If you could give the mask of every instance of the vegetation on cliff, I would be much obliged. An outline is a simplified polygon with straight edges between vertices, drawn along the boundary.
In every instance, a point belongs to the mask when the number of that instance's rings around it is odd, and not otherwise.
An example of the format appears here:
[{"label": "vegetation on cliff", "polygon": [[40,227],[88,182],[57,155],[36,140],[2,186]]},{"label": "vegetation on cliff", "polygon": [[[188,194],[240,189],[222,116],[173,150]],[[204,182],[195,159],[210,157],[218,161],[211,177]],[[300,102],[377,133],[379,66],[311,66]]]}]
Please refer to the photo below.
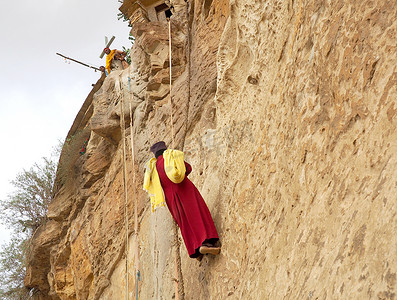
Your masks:
[{"label": "vegetation on cliff", "polygon": [[0,200],[0,209],[2,217],[2,222],[10,228],[12,232],[12,238],[10,242],[2,247],[0,254],[0,299],[27,299],[29,295],[29,291],[24,287],[25,265],[25,259],[29,252],[30,239],[38,227],[46,221],[46,215],[48,206],[53,197],[53,189],[57,163],[55,157],[43,158],[40,163],[36,163],[28,170],[22,170],[11,183],[15,190],[4,200]]}]

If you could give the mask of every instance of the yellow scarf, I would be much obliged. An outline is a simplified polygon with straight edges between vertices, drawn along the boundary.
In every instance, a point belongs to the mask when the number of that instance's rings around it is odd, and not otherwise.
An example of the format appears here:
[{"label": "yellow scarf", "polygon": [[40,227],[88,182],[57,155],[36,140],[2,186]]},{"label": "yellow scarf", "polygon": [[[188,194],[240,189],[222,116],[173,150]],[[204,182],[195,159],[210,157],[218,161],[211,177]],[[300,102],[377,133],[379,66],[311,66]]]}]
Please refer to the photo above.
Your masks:
[{"label": "yellow scarf", "polygon": [[151,203],[152,208],[152,212],[154,212],[156,208],[161,206],[165,206],[165,200],[158,173],[156,167],[156,158],[152,158],[151,160],[146,163],[146,168],[144,177],[144,181],[143,188],[149,195]]},{"label": "yellow scarf", "polygon": [[[143,188],[149,195],[153,213],[155,209],[161,206],[165,206],[165,199],[158,173],[156,167],[157,158],[153,158],[147,162],[146,165]],[[167,176],[171,181],[175,183],[179,183],[183,181],[185,174],[186,170],[184,162],[184,153],[180,151],[176,150],[172,150],[168,149],[163,154],[165,171]]]},{"label": "yellow scarf", "polygon": [[109,74],[110,74],[111,70],[110,68],[111,64],[112,61],[116,52],[116,49],[112,50],[111,50],[109,54],[106,57],[106,68]]}]

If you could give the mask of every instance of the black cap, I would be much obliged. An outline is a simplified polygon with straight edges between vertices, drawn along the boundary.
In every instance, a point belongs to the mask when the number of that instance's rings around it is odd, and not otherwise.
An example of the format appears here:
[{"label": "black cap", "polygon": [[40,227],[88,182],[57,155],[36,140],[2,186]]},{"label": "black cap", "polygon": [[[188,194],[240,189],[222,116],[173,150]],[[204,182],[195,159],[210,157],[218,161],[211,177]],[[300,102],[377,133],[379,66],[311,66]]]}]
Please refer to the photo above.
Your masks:
[{"label": "black cap", "polygon": [[160,141],[156,143],[151,146],[150,150],[154,155],[160,150],[164,150],[162,149],[166,150],[167,148],[167,147],[164,141]]}]

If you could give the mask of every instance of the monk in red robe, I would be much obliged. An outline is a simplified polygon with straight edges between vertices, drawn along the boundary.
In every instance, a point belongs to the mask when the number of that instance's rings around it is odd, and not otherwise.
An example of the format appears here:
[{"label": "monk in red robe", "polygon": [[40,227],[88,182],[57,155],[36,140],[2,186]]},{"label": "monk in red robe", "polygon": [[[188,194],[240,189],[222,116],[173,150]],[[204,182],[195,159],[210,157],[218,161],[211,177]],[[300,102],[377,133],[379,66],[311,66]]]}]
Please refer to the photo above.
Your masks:
[{"label": "monk in red robe", "polygon": [[219,239],[214,223],[208,208],[197,188],[187,177],[191,172],[193,168],[189,164],[185,162],[186,171],[184,180],[177,184],[171,181],[168,177],[164,168],[164,162],[163,153],[167,148],[164,142],[162,141],[152,145],[151,150],[157,159],[156,163],[156,167],[164,193],[166,203],[172,216],[180,228],[183,239],[190,257],[199,259],[200,261],[204,254],[211,254],[215,255],[219,254],[221,249],[215,245]]}]

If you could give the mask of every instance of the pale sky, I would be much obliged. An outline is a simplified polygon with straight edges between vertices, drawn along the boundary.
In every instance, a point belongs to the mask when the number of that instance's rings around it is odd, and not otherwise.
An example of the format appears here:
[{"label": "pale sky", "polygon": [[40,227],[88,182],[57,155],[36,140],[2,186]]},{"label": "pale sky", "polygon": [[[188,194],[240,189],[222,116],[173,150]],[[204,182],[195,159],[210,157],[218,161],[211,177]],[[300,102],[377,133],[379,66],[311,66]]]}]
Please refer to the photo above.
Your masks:
[{"label": "pale sky", "polygon": [[[101,74],[73,62],[67,63],[54,53],[58,52],[66,56],[97,66],[105,65],[105,59],[100,60],[99,56],[105,44],[105,37],[117,36],[110,49],[132,46],[128,38],[130,28],[121,20],[117,20],[118,9],[122,3],[116,0],[22,0],[18,1],[3,1],[0,11],[0,136],[0,198],[4,199],[11,190],[10,182],[23,168],[28,169],[36,162],[40,162],[42,156],[49,157],[59,140],[64,139],[86,97]],[[0,224],[0,244],[5,242],[10,236]]]}]

